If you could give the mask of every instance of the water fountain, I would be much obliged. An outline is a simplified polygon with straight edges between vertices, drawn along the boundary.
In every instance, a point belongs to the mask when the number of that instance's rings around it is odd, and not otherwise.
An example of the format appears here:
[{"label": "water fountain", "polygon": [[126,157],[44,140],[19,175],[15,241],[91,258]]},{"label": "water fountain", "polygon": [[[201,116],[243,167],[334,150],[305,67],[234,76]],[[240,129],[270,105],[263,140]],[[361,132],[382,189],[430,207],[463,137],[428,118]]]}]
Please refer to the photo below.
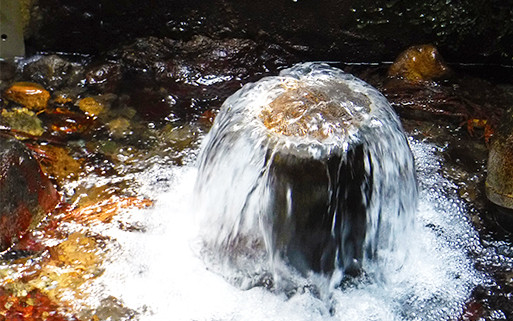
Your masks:
[{"label": "water fountain", "polygon": [[283,275],[287,265],[293,266],[301,275],[320,274],[327,276],[332,287],[336,287],[346,275],[356,276],[362,273],[379,274],[388,254],[404,244],[412,227],[417,201],[417,189],[413,157],[398,119],[387,101],[378,91],[362,81],[337,69],[318,63],[304,63],[282,71],[278,77],[268,77],[244,87],[225,101],[209,135],[205,139],[199,157],[199,173],[196,185],[198,212],[206,227],[202,233],[209,257],[230,271],[227,278],[245,288],[264,283],[271,288],[289,287],[290,276]]},{"label": "water fountain", "polygon": [[[2,263],[3,280],[18,287],[32,267],[41,269],[38,277],[28,280],[27,288],[38,286],[49,295],[59,296],[80,319],[153,320],[297,320],[302,321],[389,320],[459,320],[479,286],[502,286],[475,265],[512,264],[497,253],[508,243],[484,247],[469,218],[469,209],[459,195],[458,183],[445,176],[448,165],[441,155],[448,152],[445,145],[421,139],[426,131],[412,131],[405,137],[397,118],[381,95],[369,86],[342,71],[321,64],[302,64],[243,88],[226,101],[210,134],[198,138],[204,142],[199,152],[196,144],[185,150],[183,162],[173,162],[168,151],[158,146],[159,152],[144,160],[139,159],[131,165],[120,162],[127,177],[104,178],[93,172],[64,187],[71,192],[79,186],[100,186],[109,180],[128,179],[138,196],[153,200],[154,208],[122,210],[109,222],[82,224],[80,210],[61,223],[60,231],[71,234],[65,241],[40,237],[53,248],[46,265],[42,265],[48,250],[27,259],[25,264]],[[99,258],[89,263],[92,269],[83,271],[92,279],[77,277],[74,269],[63,272],[62,264],[52,258],[66,249],[74,257]],[[488,311],[491,320],[503,320],[507,314],[492,306]],[[419,184],[417,209],[415,175]]]},{"label": "water fountain", "polygon": [[[116,241],[102,275],[90,285],[89,307],[102,307],[102,298],[115,297],[136,312],[139,320],[224,320],[290,320],[313,321],[376,320],[456,320],[463,312],[466,303],[476,286],[491,281],[475,269],[471,254],[482,251],[478,236],[469,221],[464,203],[458,198],[456,185],[442,176],[441,147],[405,137],[395,116],[382,96],[369,86],[340,70],[317,64],[303,64],[284,71],[277,77],[270,77],[246,86],[226,101],[211,131],[204,139],[197,168],[193,150],[190,162],[182,166],[149,166],[136,177],[140,194],[155,199],[155,207],[148,210],[136,210],[123,215],[123,225],[144,227],[144,234],[121,229],[115,224],[101,234]],[[287,126],[281,126],[284,121],[298,119],[283,103],[293,102],[305,117]],[[360,228],[358,237],[349,238],[344,223]],[[325,261],[314,248],[306,246],[310,241],[321,248],[328,257]],[[418,206],[415,211],[416,185],[414,172],[419,182]],[[309,239],[309,228],[315,229],[320,238]],[[354,216],[336,216],[349,209],[354,210]],[[320,114],[328,126],[317,126]],[[353,172],[351,179],[344,178],[343,171]],[[323,212],[329,218],[317,223]],[[355,198],[349,201],[342,189]],[[415,159],[415,173],[409,144]],[[343,199],[353,205],[339,205]],[[342,104],[347,96],[352,103]],[[271,111],[278,116],[267,117]]]}]

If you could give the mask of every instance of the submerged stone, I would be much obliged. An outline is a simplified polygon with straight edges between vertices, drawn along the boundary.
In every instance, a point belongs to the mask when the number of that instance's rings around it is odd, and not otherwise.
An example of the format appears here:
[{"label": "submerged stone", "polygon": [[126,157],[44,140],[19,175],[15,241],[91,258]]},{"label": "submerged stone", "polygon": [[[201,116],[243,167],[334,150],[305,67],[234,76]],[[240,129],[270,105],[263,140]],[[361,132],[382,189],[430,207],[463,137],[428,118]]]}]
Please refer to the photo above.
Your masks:
[{"label": "submerged stone", "polygon": [[35,83],[25,82],[17,82],[12,85],[8,88],[4,92],[6,98],[29,109],[37,111],[41,110],[46,108],[48,101],[50,97],[50,93],[46,90],[40,85]]},{"label": "submerged stone", "polygon": [[[199,209],[208,227],[204,236],[207,248],[213,248],[214,256],[246,275],[260,274],[257,269],[277,271],[282,263],[291,265],[304,275],[314,272],[330,275],[356,274],[380,260],[380,252],[394,250],[410,226],[416,206],[417,189],[412,155],[398,119],[385,99],[379,92],[362,81],[337,69],[322,64],[306,63],[282,71],[278,77],[268,77],[244,87],[225,101],[202,147],[199,157],[199,174],[196,185]],[[207,231],[215,230],[215,236]]]},{"label": "submerged stone", "polygon": [[0,251],[5,250],[32,226],[37,223],[42,216],[52,210],[59,202],[59,196],[52,184],[42,171],[38,163],[32,155],[23,144],[14,139],[0,136]]},{"label": "submerged stone", "polygon": [[67,87],[74,87],[79,85],[84,79],[84,68],[79,62],[72,62],[58,55],[49,55],[47,56],[36,56],[31,58],[23,67],[23,78],[40,84],[52,91]]},{"label": "submerged stone", "polygon": [[388,71],[388,76],[391,77],[398,78],[410,83],[416,83],[435,80],[445,77],[449,74],[449,68],[441,56],[438,52],[437,48],[432,45],[419,45],[410,47],[401,53],[390,67]]},{"label": "submerged stone", "polygon": [[78,107],[84,112],[88,115],[93,116],[97,116],[101,113],[104,112],[105,107],[104,104],[93,97],[85,97],[78,101]]},{"label": "submerged stone", "polygon": [[507,113],[502,125],[492,142],[490,149],[487,166],[486,193],[488,199],[497,205],[509,209],[513,209],[513,122],[511,121],[513,116],[513,110],[510,109]]},{"label": "submerged stone", "polygon": [[41,136],[44,132],[41,120],[37,116],[34,112],[29,110],[25,108],[16,108],[12,110],[2,109],[0,116],[0,123],[3,123],[7,125],[13,130],[22,132],[30,135],[37,136]]}]

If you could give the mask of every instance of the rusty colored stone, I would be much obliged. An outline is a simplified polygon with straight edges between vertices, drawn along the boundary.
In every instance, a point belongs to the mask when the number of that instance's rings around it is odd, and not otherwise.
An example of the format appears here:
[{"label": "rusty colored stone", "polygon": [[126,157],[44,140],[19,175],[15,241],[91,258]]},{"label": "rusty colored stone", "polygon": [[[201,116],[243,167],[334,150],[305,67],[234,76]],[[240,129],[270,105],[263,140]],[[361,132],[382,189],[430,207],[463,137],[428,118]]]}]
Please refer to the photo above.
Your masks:
[{"label": "rusty colored stone", "polygon": [[7,138],[0,136],[0,251],[8,248],[32,226],[36,224],[41,218],[45,214],[53,210],[58,203],[60,199],[59,195],[50,181],[43,173],[38,163],[31,153],[23,144],[12,138]]},{"label": "rusty colored stone", "polygon": [[59,186],[61,186],[71,180],[77,179],[82,171],[82,167],[84,162],[82,159],[77,159],[73,158],[65,147],[61,147],[48,144],[49,145],[44,145],[38,146],[36,151],[42,155],[41,164],[42,169],[48,177],[56,181]]},{"label": "rusty colored stone", "polygon": [[203,112],[199,118],[199,122],[200,124],[209,128],[213,125],[215,118],[217,114],[213,109],[208,109],[207,111]]},{"label": "rusty colored stone", "polygon": [[104,111],[105,107],[103,103],[99,101],[92,97],[88,97],[81,99],[78,103],[78,107],[87,114],[91,116],[97,116],[102,112]]},{"label": "rusty colored stone", "polygon": [[35,83],[25,82],[17,82],[12,85],[6,89],[4,93],[7,99],[8,99],[29,109],[38,111],[45,109],[48,103],[50,97],[50,93],[41,86]]},{"label": "rusty colored stone", "polygon": [[110,222],[114,216],[118,214],[122,209],[135,208],[141,209],[149,207],[153,205],[153,201],[146,199],[141,199],[133,197],[125,197],[113,196],[107,199],[102,200],[90,205],[80,207],[67,213],[64,220],[70,220],[85,224],[89,224],[95,221],[106,223]]},{"label": "rusty colored stone", "polygon": [[49,124],[48,128],[52,136],[61,138],[85,134],[90,131],[95,123],[95,119],[83,113],[72,111],[66,108],[57,108],[54,110],[48,111],[40,115],[44,122],[44,123]]},{"label": "rusty colored stone", "polygon": [[53,301],[40,291],[36,289],[29,292],[24,295],[16,295],[0,288],[0,320],[8,320],[15,321],[19,320],[32,321],[42,320],[51,321],[63,321],[67,320],[74,321],[78,320],[76,317],[62,314],[58,311],[60,307],[57,303]]},{"label": "rusty colored stone", "polygon": [[394,78],[398,78],[410,83],[417,83],[439,79],[445,77],[449,74],[450,70],[439,53],[438,52],[437,48],[429,44],[410,47],[401,53],[390,67],[388,71],[388,76]]},{"label": "rusty colored stone", "polygon": [[[322,140],[332,136],[337,127],[342,127],[351,123],[358,123],[360,120],[351,115],[323,93],[313,88],[307,88],[295,82],[290,82],[284,85],[285,91],[277,97],[268,105],[263,108],[260,114],[260,118],[266,127],[271,131],[275,133],[287,136],[305,137],[306,136],[320,140]],[[364,97],[349,93],[341,84],[339,90],[344,92],[347,96],[347,99],[362,99]]]}]

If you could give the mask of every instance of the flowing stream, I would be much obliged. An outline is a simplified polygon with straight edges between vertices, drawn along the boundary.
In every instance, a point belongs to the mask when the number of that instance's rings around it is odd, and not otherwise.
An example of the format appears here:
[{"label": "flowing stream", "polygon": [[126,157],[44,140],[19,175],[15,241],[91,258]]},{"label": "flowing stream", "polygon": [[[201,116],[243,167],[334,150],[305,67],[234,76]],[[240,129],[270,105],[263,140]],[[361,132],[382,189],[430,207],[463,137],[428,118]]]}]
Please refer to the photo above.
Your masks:
[{"label": "flowing stream", "polygon": [[[333,291],[329,302],[320,299],[314,294],[307,291],[288,297],[283,293],[277,294],[260,287],[243,290],[232,285],[220,275],[209,270],[200,255],[201,245],[198,239],[198,224],[190,207],[197,171],[194,166],[149,169],[141,178],[147,193],[157,197],[157,206],[149,210],[135,210],[126,214],[124,220],[146,227],[144,234],[124,231],[115,227],[103,232],[117,240],[110,262],[106,263],[106,270],[93,287],[91,306],[98,305],[101,299],[109,295],[119,298],[125,305],[140,312],[140,320],[362,320],[434,320],[457,319],[475,286],[485,281],[485,277],[474,270],[469,252],[479,246],[478,236],[465,215],[465,205],[455,199],[456,186],[439,175],[440,165],[436,147],[410,140],[415,157],[418,177],[421,186],[419,206],[415,216],[415,236],[408,241],[409,254],[402,268],[381,271],[387,278],[380,282],[360,280],[342,289]],[[163,174],[171,178],[166,192],[154,190]],[[400,256],[404,253],[389,253]]]},{"label": "flowing stream", "polygon": [[[366,203],[366,225],[362,240],[363,255],[354,257],[363,272],[346,279],[347,267],[339,253],[350,253],[341,245],[329,267],[317,273],[304,271],[294,263],[272,233],[273,219],[265,216],[268,204],[261,200],[272,200],[268,181],[264,179],[270,166],[268,146],[273,156],[279,148],[303,149],[293,138],[286,144],[238,135],[241,128],[255,134],[256,128],[228,120],[223,112],[205,142],[199,157],[199,172],[194,154],[185,166],[152,166],[139,175],[140,193],[156,200],[154,209],[126,211],[122,221],[142,228],[140,232],[127,231],[113,224],[101,233],[117,241],[110,246],[110,256],[102,276],[95,280],[87,304],[98,307],[108,295],[120,299],[126,307],[134,310],[139,320],[457,320],[475,287],[486,282],[488,277],[474,270],[471,254],[479,251],[479,240],[466,215],[466,205],[456,197],[456,185],[441,176],[440,147],[403,137],[389,107],[375,106],[359,115],[352,114],[348,132],[338,136],[330,136],[338,127],[327,129],[327,145],[304,150],[312,157],[322,157],[324,152],[345,155],[355,146],[363,146],[365,166],[363,184],[357,187]],[[256,92],[243,90],[229,99],[224,105],[234,107],[236,117],[247,117],[238,108],[247,96]],[[235,236],[254,238],[236,249],[229,249]],[[294,194],[285,192],[286,205],[291,208]],[[344,233],[331,228],[332,234],[344,239]],[[208,158],[208,149],[216,150],[216,159]],[[255,86],[267,86],[277,79],[260,82]],[[370,89],[361,84],[356,90],[361,93]],[[418,202],[415,175],[419,185]],[[415,160],[415,171],[411,161],[412,153]],[[228,254],[239,255],[234,261]],[[340,141],[329,137],[345,137]],[[224,141],[227,147],[216,145]],[[244,221],[238,215],[245,212]]]}]

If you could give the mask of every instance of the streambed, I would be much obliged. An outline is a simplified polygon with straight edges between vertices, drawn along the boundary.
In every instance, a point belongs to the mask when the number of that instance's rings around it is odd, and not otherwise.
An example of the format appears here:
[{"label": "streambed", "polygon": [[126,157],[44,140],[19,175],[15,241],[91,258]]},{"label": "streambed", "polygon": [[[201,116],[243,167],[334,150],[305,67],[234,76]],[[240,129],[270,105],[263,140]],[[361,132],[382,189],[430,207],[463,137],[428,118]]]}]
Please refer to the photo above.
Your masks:
[{"label": "streambed", "polygon": [[[88,214],[65,211],[53,213],[32,234],[41,247],[1,260],[2,289],[7,311],[34,289],[50,298],[48,319],[58,314],[64,319],[97,320],[155,319],[192,320],[370,320],[470,320],[481,317],[486,320],[506,320],[511,317],[513,255],[509,227],[503,220],[496,222],[494,209],[486,203],[482,189],[485,172],[486,146],[482,139],[470,136],[464,128],[447,119],[427,116],[423,119],[403,117],[402,121],[414,154],[421,189],[416,221],[418,233],[411,241],[410,257],[400,273],[386,270],[387,279],[380,283],[358,280],[333,293],[329,300],[321,300],[306,288],[289,297],[258,287],[243,291],[233,287],[220,276],[207,269],[202,259],[198,243],[197,224],[190,206],[196,173],[195,164],[199,143],[210,125],[201,122],[198,114],[211,107],[215,111],[218,98],[208,98],[194,112],[196,117],[165,117],[146,114],[129,119],[130,134],[116,133],[112,127],[104,126],[90,133],[64,137],[63,141],[72,160],[85,160],[76,176],[53,177],[65,199],[74,210],[106,200],[113,196],[152,201],[152,207],[133,201],[112,213],[109,219],[86,219]],[[130,106],[134,101],[113,107],[105,124],[131,112]],[[351,72],[371,75],[369,81],[383,76],[379,68],[367,66],[357,68],[349,66]],[[215,86],[228,79],[229,86],[215,88],[230,95],[233,78],[209,77],[211,83],[193,86]],[[145,91],[151,97],[163,94],[153,88]],[[105,206],[94,209],[107,216]],[[36,144],[48,145],[45,140],[35,139]],[[78,257],[71,256],[72,252],[83,253]]]}]

